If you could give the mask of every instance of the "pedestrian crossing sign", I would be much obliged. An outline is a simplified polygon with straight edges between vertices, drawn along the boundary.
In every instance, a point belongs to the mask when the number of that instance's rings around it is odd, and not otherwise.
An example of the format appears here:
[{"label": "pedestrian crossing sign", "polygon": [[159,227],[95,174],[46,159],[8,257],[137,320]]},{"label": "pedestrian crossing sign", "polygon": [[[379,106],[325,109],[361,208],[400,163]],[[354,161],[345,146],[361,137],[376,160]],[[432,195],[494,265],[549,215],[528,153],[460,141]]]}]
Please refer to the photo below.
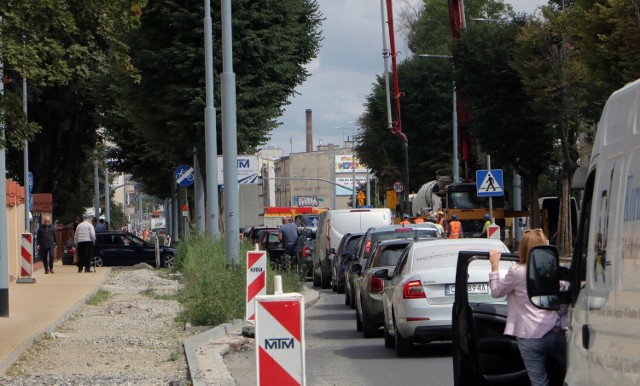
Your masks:
[{"label": "pedestrian crossing sign", "polygon": [[503,171],[502,169],[496,169],[492,170],[476,170],[476,177],[477,197],[487,197],[504,196]]}]

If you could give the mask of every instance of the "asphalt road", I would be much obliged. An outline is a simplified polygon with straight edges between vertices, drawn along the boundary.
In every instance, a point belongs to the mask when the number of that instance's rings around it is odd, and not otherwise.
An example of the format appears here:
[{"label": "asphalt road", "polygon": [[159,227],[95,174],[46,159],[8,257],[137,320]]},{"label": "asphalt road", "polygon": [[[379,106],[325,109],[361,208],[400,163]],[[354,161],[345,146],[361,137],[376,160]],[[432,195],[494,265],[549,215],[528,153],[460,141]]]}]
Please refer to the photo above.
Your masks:
[{"label": "asphalt road", "polygon": [[[451,350],[451,342],[439,342],[416,346],[414,355],[408,358],[397,358],[392,349],[385,349],[381,330],[379,338],[366,339],[356,331],[355,311],[344,305],[344,295],[339,295],[327,290],[322,290],[320,300],[306,310],[305,326],[306,354],[306,385],[387,385],[414,384],[440,386],[453,385]],[[237,385],[256,385],[256,365],[255,352],[252,345],[249,350],[234,352],[225,357],[225,362]]]}]

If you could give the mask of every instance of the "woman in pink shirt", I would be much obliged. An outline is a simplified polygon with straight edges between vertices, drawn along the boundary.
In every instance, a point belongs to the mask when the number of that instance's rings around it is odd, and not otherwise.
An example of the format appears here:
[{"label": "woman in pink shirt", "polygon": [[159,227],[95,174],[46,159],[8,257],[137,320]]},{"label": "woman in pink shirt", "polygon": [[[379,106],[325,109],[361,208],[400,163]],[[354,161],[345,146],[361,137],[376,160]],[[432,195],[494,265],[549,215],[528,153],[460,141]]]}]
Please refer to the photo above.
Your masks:
[{"label": "woman in pink shirt", "polygon": [[532,386],[549,386],[549,381],[545,361],[549,355],[556,356],[558,360],[563,361],[566,339],[560,325],[560,318],[557,312],[539,309],[532,304],[527,295],[526,282],[526,265],[528,257],[532,248],[541,245],[548,245],[548,240],[540,228],[531,230],[525,230],[519,250],[519,264],[511,268],[503,279],[499,278],[499,264],[501,252],[493,250],[489,252],[491,271],[489,275],[491,294],[495,298],[507,296],[507,321],[504,334],[517,337],[518,346]]}]

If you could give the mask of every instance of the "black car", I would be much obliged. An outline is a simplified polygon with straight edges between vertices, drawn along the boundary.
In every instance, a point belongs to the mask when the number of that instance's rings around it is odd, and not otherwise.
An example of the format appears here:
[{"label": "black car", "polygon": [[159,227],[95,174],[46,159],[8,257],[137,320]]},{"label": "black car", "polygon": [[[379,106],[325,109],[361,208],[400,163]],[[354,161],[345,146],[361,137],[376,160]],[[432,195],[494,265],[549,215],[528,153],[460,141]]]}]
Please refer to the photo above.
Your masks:
[{"label": "black car", "polygon": [[296,241],[295,252],[295,259],[297,262],[300,273],[305,277],[312,277],[313,271],[313,251],[315,243],[316,232],[316,228],[303,228],[299,230],[299,235]]},{"label": "black car", "polygon": [[364,234],[364,232],[355,232],[351,233],[346,233],[343,237],[338,247],[338,251],[328,251],[333,252],[332,271],[332,290],[338,293],[345,293],[345,272],[352,261],[357,243]]},{"label": "black car", "polygon": [[261,234],[266,231],[269,230],[278,230],[278,227],[270,226],[253,226],[248,232],[246,238],[244,239],[253,244],[258,243],[259,243]]},{"label": "black car", "polygon": [[265,230],[261,232],[258,240],[259,248],[267,252],[267,258],[270,263],[274,266],[281,267],[284,263],[284,248],[281,242],[278,237],[278,228]]},{"label": "black car", "polygon": [[[93,248],[92,255],[92,264],[98,267],[103,266],[128,266],[140,263],[146,263],[153,266],[157,266],[156,261],[155,247],[154,243],[147,242],[128,232],[114,231],[112,232],[103,232],[96,235],[96,241]],[[170,268],[173,266],[173,261],[176,251],[172,248],[163,246],[160,242],[159,248],[160,262],[159,267]]]}]

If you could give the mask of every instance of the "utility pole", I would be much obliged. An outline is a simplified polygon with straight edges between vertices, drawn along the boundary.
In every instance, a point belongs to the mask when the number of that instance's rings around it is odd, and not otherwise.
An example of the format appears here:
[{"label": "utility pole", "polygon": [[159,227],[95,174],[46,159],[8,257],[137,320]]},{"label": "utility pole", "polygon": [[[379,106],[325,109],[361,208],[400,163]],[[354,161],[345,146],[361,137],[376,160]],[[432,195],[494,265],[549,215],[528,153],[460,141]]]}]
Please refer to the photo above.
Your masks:
[{"label": "utility pole", "polygon": [[[208,234],[214,239],[218,238],[220,233],[218,220],[219,206],[217,171],[217,147],[216,114],[214,106],[214,87],[213,54],[212,22],[211,17],[210,0],[204,0],[205,17],[204,18],[205,62],[206,104],[205,109],[205,143],[206,149],[205,153],[206,159],[206,204],[207,224]],[[175,200],[177,206],[180,200]],[[178,241],[177,232],[175,240]]]},{"label": "utility pole", "polygon": [[[25,207],[24,213],[25,223],[25,229],[27,233],[31,233],[31,230],[29,217],[31,197],[31,192],[29,189],[30,185],[29,176],[29,172],[28,141],[26,138],[24,141],[23,159],[24,175]],[[23,111],[25,115],[25,122],[29,121],[28,120],[27,89],[27,79],[23,77]]]},{"label": "utility pole", "polygon": [[[6,152],[4,147],[0,147],[0,316],[5,317],[9,317],[9,283],[8,260],[7,220],[6,207]],[[0,109],[0,139],[4,141],[5,136],[4,113]],[[0,60],[0,96],[4,95],[3,68],[3,64]],[[0,26],[2,23],[2,16],[0,16]],[[2,46],[2,40],[0,40],[0,49]]]},{"label": "utility pole", "polygon": [[226,264],[239,266],[240,262],[239,251],[239,190],[237,176],[237,132],[235,75],[233,69],[231,0],[222,0],[221,12],[222,18],[222,49],[223,53],[222,94],[223,155],[225,216],[225,248]]}]

